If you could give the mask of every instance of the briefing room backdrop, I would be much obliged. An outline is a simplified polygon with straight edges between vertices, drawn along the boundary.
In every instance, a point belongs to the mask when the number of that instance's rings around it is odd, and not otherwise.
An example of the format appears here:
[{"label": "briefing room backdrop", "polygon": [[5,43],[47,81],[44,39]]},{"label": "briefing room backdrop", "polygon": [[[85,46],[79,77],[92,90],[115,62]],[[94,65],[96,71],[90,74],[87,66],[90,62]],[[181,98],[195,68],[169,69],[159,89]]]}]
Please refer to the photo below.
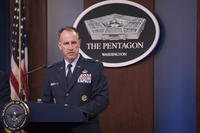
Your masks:
[{"label": "briefing room backdrop", "polygon": [[[103,133],[131,132],[150,133],[193,133],[200,132],[199,128],[200,124],[199,120],[200,96],[199,91],[200,83],[200,57],[199,51],[200,49],[200,41],[199,16],[200,7],[199,0],[137,0],[131,0],[145,6],[155,14],[159,21],[161,32],[160,40],[156,48],[150,56],[135,64],[121,68],[106,68],[106,74],[109,80],[111,99],[111,106],[101,116],[101,124]],[[64,25],[72,25],[77,16],[86,8],[91,5],[102,0],[31,0],[26,0],[27,26],[27,30],[29,51],[29,71],[47,64],[51,64],[62,58],[58,52],[56,47],[57,35],[57,30]],[[7,0],[1,0],[1,19],[0,60],[1,69],[9,72],[9,18],[8,10],[10,9],[10,20],[12,24],[12,13],[14,0],[10,0],[10,7]],[[44,72],[43,68],[29,74],[29,80],[31,100],[35,100],[41,95],[42,81]]]}]

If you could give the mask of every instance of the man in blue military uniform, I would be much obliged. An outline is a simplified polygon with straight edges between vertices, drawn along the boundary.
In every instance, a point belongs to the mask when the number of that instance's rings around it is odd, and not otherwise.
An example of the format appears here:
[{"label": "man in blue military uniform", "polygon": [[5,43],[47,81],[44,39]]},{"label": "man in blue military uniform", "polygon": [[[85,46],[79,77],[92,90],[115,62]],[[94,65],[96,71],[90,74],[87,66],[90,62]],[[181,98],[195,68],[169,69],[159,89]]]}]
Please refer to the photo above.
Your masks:
[{"label": "man in blue military uniform", "polygon": [[87,59],[83,58],[79,52],[80,46],[80,42],[79,35],[76,29],[72,27],[63,27],[59,32],[59,37],[58,46],[60,50],[64,56],[64,60],[55,64],[47,69],[45,77],[43,94],[42,97],[42,101],[46,103],[62,104],[66,106],[75,106],[79,108],[88,119],[88,122],[76,127],[70,129],[70,133],[100,133],[100,130],[98,116],[101,112],[105,110],[109,104],[109,100],[108,85],[106,78],[104,74],[103,65],[102,63],[91,59]]}]

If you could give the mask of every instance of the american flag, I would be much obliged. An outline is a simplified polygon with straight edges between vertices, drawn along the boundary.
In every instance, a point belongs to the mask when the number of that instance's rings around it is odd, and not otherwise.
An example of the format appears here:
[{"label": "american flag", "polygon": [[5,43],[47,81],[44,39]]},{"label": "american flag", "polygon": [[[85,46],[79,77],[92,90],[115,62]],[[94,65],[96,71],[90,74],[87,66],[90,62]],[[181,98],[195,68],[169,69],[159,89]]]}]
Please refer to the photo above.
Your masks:
[{"label": "american flag", "polygon": [[28,101],[29,99],[29,91],[27,78],[28,64],[28,59],[27,40],[26,29],[25,25],[26,21],[25,12],[25,0],[15,0],[14,11],[13,15],[14,13],[12,28],[12,36],[11,63],[10,79],[11,93],[11,99],[14,100],[19,100]]}]

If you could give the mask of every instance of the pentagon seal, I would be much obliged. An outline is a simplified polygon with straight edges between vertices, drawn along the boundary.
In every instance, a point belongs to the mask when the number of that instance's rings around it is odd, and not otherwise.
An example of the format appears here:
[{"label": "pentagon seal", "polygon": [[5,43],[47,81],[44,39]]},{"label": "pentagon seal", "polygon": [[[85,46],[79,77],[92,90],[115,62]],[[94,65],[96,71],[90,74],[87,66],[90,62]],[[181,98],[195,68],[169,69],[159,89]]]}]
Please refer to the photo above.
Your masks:
[{"label": "pentagon seal", "polygon": [[6,105],[3,110],[2,115],[2,120],[5,127],[6,128],[11,131],[15,131],[23,129],[28,123],[29,121],[30,115],[30,111],[26,103],[22,101],[12,101],[7,104]]}]

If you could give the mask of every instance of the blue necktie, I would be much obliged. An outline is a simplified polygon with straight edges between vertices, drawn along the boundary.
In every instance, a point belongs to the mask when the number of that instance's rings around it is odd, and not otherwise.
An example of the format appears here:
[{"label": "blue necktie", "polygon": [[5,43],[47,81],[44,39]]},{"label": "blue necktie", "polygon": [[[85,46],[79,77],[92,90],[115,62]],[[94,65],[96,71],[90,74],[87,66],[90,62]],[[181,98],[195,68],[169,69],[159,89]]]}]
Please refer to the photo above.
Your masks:
[{"label": "blue necktie", "polygon": [[72,64],[69,64],[67,65],[68,71],[66,79],[67,81],[67,86],[69,86],[72,75],[72,71],[71,70]]}]

